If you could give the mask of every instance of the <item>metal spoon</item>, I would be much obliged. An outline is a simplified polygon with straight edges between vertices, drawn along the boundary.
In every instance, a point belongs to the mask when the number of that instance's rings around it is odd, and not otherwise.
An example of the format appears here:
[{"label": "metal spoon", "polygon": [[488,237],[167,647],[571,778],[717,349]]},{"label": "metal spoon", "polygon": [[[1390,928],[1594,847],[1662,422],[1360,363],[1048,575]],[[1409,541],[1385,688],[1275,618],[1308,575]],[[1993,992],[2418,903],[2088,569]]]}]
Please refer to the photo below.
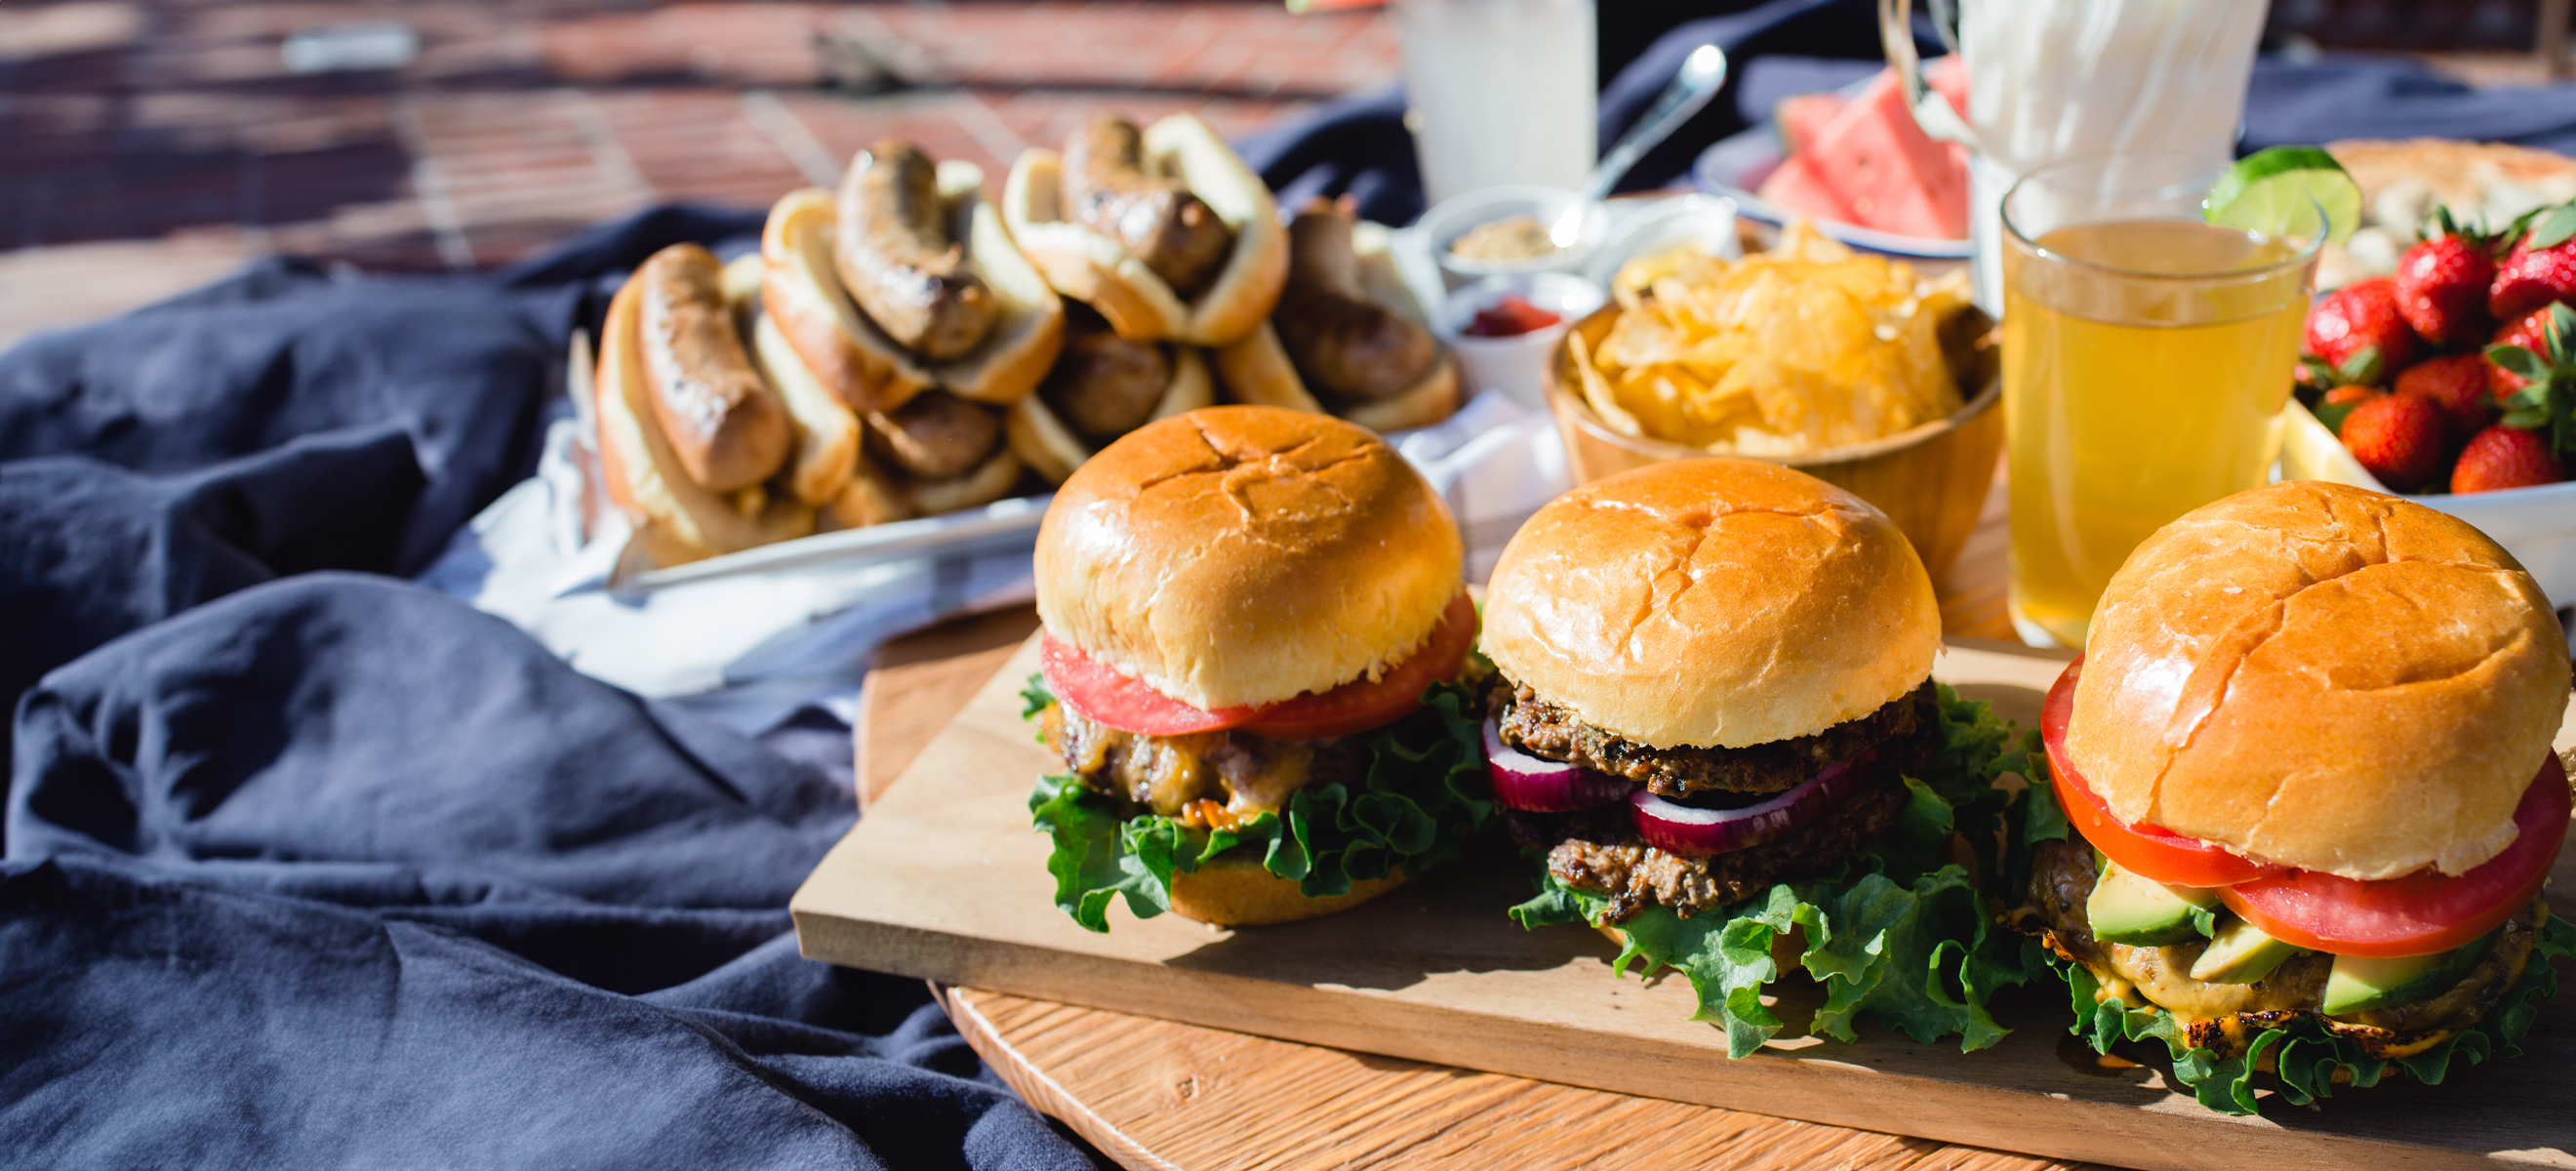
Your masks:
[{"label": "metal spoon", "polygon": [[1700,110],[1723,84],[1728,74],[1728,57],[1718,45],[1709,42],[1691,51],[1675,78],[1591,172],[1577,200],[1550,226],[1550,240],[1559,248],[1571,247],[1578,239],[1582,223],[1590,209],[1599,203],[1646,151],[1665,140],[1686,119]]}]

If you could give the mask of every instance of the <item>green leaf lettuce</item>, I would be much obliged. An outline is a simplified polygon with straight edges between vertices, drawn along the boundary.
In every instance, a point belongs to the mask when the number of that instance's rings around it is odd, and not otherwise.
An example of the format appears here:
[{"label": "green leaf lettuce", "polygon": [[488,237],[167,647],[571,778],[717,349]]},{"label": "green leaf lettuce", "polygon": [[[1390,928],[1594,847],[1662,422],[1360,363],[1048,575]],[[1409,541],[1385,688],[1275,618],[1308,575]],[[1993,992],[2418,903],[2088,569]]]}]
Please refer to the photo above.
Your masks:
[{"label": "green leaf lettuce", "polygon": [[2257,1113],[2253,1079],[2269,1057],[2276,1070],[2280,1096],[2295,1106],[2330,1097],[2339,1078],[2349,1086],[2369,1087],[2399,1069],[2428,1085],[2440,1085],[2455,1059],[2474,1065],[2494,1057],[2520,1056],[2519,1040],[2527,1034],[2538,1011],[2536,1002],[2555,996],[2558,977],[2550,961],[2576,955],[2576,926],[2552,915],[2540,928],[2525,970],[2500,1001],[2480,1022],[2415,1055],[2392,1059],[2375,1057],[2310,1016],[2258,1033],[2240,1054],[2222,1058],[2210,1049],[2190,1047],[2181,1024],[2164,1008],[2133,1008],[2116,998],[2102,999],[2100,983],[2089,969],[2033,945],[2034,952],[2065,981],[2076,1020],[2070,1031],[2104,1054],[2120,1041],[2160,1040],[2167,1046],[2177,1081],[2206,1108],[2233,1114]]},{"label": "green leaf lettuce", "polygon": [[[1169,909],[1171,881],[1232,850],[1258,856],[1265,870],[1298,883],[1308,898],[1346,894],[1354,883],[1384,878],[1397,866],[1415,875],[1453,858],[1470,835],[1491,820],[1493,806],[1471,694],[1463,687],[1442,682],[1425,691],[1423,709],[1370,735],[1368,771],[1357,789],[1340,783],[1298,790],[1280,813],[1261,813],[1228,830],[1204,831],[1155,813],[1124,817],[1115,798],[1092,791],[1068,773],[1040,777],[1029,801],[1035,826],[1054,840],[1047,868],[1057,881],[1056,904],[1087,929],[1105,933],[1110,903],[1122,899],[1137,918],[1151,918]],[[1023,691],[1031,719],[1055,701],[1035,675]]]},{"label": "green leaf lettuce", "polygon": [[[1812,879],[1778,883],[1734,908],[1687,918],[1656,904],[1619,927],[1625,946],[1612,965],[1618,974],[1672,967],[1688,977],[1699,999],[1695,1018],[1725,1030],[1731,1057],[1747,1056],[1785,1027],[1760,1001],[1764,990],[1782,975],[1774,942],[1796,930],[1802,942],[1792,962],[1824,986],[1827,997],[1810,1024],[1814,1033],[1850,1041],[1861,1016],[1922,1042],[1957,1033],[1964,1051],[1989,1047],[2006,1035],[1985,1006],[1996,988],[2028,980],[2032,970],[2019,940],[1995,925],[1968,870],[1951,859],[1953,832],[1967,839],[1983,873],[1993,875],[2008,861],[2006,816],[2020,804],[1995,778],[2024,769],[2033,740],[2022,739],[1983,702],[1962,701],[1947,685],[1939,687],[1941,744],[1924,778],[1906,777],[1910,799],[1892,827],[1836,871]],[[1566,886],[1542,868],[1540,894],[1509,912],[1523,926],[1605,922],[1609,898]]]}]

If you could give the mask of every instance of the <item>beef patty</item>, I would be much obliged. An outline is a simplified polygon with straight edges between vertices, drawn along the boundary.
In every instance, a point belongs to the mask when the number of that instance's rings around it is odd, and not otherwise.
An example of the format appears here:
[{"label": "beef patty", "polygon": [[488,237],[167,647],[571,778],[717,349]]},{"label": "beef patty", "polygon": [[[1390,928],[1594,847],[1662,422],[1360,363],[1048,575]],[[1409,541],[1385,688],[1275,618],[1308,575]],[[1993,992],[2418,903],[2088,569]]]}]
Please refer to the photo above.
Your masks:
[{"label": "beef patty", "polygon": [[1684,917],[1741,903],[1779,879],[1820,873],[1845,860],[1891,825],[1908,800],[1901,766],[1882,756],[1856,766],[1864,772],[1853,791],[1814,820],[1781,837],[1738,850],[1710,856],[1679,856],[1647,844],[1638,835],[1630,808],[1625,802],[1574,813],[1552,814],[1505,810],[1505,827],[1523,848],[1546,849],[1549,872],[1566,885],[1610,897],[1609,923],[1627,922],[1658,902]]},{"label": "beef patty", "polygon": [[1539,698],[1534,690],[1498,677],[1487,701],[1505,743],[1529,754],[1643,782],[1655,794],[1676,800],[1717,793],[1767,794],[1784,791],[1813,776],[1826,763],[1854,758],[1880,746],[1938,728],[1937,695],[1931,681],[1870,713],[1810,735],[1736,748],[1649,747],[1586,723],[1571,710]]}]

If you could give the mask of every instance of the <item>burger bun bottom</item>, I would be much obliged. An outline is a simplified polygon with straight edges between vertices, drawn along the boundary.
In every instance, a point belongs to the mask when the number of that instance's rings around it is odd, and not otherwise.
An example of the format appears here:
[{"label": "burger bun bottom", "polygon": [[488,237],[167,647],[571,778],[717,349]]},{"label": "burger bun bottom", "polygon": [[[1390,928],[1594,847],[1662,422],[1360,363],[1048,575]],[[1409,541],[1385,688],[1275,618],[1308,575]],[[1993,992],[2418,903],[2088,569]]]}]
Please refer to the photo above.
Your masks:
[{"label": "burger bun bottom", "polygon": [[1297,881],[1273,876],[1254,857],[1219,856],[1187,874],[1175,874],[1169,890],[1170,910],[1187,918],[1219,927],[1274,925],[1320,917],[1355,907],[1401,886],[1406,879],[1400,867],[1381,879],[1354,881],[1346,894],[1313,898],[1304,896]]}]

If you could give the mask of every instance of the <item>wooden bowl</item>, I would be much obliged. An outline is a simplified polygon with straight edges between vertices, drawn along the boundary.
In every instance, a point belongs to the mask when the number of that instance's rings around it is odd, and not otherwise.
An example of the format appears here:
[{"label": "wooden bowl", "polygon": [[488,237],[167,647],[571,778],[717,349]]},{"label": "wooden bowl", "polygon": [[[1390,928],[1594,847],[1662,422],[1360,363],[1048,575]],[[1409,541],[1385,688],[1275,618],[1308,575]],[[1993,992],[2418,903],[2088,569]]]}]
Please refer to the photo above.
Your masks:
[{"label": "wooden bowl", "polygon": [[[1847,489],[1887,513],[1903,531],[1936,581],[1950,567],[1975,527],[1993,477],[2004,439],[2000,376],[1988,373],[1977,386],[1962,385],[1967,404],[1949,417],[1872,442],[1787,457],[1765,457]],[[1551,353],[1546,372],[1546,393],[1578,484],[1667,460],[1706,457],[1713,453],[1685,445],[1625,435],[1606,424],[1582,397],[1568,341],[1560,341]],[[1583,319],[1567,336],[1580,332],[1589,348],[1607,335],[1619,309],[1613,304]]]}]

